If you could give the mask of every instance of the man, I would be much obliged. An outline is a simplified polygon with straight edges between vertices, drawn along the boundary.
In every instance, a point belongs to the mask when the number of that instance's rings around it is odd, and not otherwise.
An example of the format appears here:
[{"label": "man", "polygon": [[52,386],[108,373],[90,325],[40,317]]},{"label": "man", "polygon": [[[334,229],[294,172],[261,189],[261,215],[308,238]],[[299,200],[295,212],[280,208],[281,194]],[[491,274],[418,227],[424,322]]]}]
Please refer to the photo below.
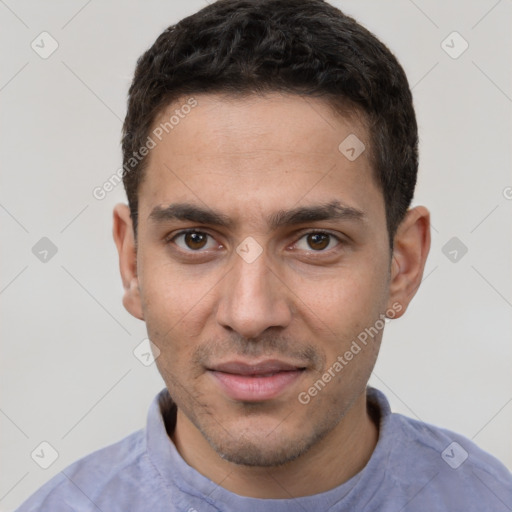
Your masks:
[{"label": "man", "polygon": [[512,510],[512,476],[502,464],[460,435],[392,413],[384,394],[366,386],[377,357],[385,323],[404,314],[419,286],[430,245],[428,209],[419,206],[409,209],[416,181],[418,135],[410,90],[403,70],[386,47],[353,20],[322,0],[221,0],[166,30],[139,60],[130,92],[123,136],[124,180],[129,204],[115,206],[113,235],[118,249],[126,310],[146,323],[158,367],[166,386],[150,407],[146,429],[72,464],[38,491],[18,510],[268,511]]}]

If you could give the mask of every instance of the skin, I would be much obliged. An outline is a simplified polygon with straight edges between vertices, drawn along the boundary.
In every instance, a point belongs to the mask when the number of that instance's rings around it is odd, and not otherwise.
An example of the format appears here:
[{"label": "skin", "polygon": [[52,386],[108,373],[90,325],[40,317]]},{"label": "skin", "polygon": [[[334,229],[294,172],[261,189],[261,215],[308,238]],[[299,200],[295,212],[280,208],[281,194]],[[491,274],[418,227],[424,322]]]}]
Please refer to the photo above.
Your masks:
[{"label": "skin", "polygon": [[[357,118],[336,116],[324,100],[275,93],[234,99],[217,95],[195,95],[198,105],[151,150],[145,177],[140,189],[137,244],[127,205],[114,207],[114,238],[118,249],[126,310],[147,324],[148,336],[161,352],[155,363],[179,409],[173,441],[186,463],[223,487],[240,495],[262,498],[288,498],[324,492],[348,480],[366,466],[378,439],[378,428],[367,413],[365,389],[379,351],[383,329],[305,405],[298,400],[350,347],[354,339],[394,306],[401,317],[419,286],[430,245],[429,211],[421,206],[409,210],[394,238],[394,251],[390,251],[383,196],[375,181],[367,155],[370,143],[367,131]],[[233,359],[256,362],[271,358],[305,368],[297,379],[275,398],[258,402],[235,400],[227,396],[207,367]],[[273,226],[268,221],[276,212],[323,205],[335,201],[360,212],[360,217],[348,216]],[[216,211],[232,222],[229,226],[150,215],[153,210],[182,202]],[[354,161],[349,161],[338,149],[339,144],[353,132],[368,148]],[[262,249],[261,254],[249,264],[235,250],[250,235]],[[177,234],[189,227],[206,234],[194,239]],[[185,101],[173,103],[155,122],[155,127]],[[311,230],[331,234],[310,238]]]}]

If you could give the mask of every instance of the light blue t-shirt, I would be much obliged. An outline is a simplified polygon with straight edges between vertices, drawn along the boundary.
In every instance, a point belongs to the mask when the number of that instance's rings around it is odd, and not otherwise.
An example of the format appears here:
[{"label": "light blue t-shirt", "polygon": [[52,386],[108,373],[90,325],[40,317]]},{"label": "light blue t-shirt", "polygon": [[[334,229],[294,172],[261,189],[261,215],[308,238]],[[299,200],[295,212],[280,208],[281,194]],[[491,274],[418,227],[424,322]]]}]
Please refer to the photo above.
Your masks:
[{"label": "light blue t-shirt", "polygon": [[[162,414],[164,408],[169,433],[174,428],[175,410],[166,388],[159,393],[149,408],[146,428],[132,434],[119,442],[91,454],[67,467],[42,487],[19,508],[17,512],[41,511],[48,512],[120,512],[137,511],[160,512],[288,512],[292,511],[305,512],[371,512],[438,512],[442,511],[481,512],[512,511],[512,474],[497,460],[460,435],[391,412],[388,401],[382,392],[369,387],[367,391],[369,409],[377,415],[380,427],[378,443],[367,465],[356,475],[341,485],[324,493],[293,499],[258,499],[239,496],[219,486],[193,469],[182,459],[167,433]],[[340,465],[344,456],[340,452]]]}]

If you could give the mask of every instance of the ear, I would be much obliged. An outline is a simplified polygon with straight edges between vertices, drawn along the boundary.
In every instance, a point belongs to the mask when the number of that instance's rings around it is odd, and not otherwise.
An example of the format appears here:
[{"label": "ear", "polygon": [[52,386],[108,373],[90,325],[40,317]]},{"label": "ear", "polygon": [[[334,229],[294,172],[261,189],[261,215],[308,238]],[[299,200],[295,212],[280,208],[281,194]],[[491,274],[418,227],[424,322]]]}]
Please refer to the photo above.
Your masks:
[{"label": "ear", "polygon": [[137,273],[137,255],[132,220],[130,215],[130,211],[128,206],[124,204],[119,204],[115,206],[113,213],[113,236],[119,255],[119,263],[121,276],[124,289],[123,304],[127,311],[140,320],[144,320]]},{"label": "ear", "polygon": [[388,307],[391,308],[393,304],[399,304],[403,307],[398,311],[394,308],[396,314],[394,318],[398,318],[404,314],[410,302],[419,288],[422,278],[425,264],[430,248],[430,215],[428,210],[421,205],[408,211],[398,228],[394,238],[394,246],[391,264],[391,275],[389,291]]}]

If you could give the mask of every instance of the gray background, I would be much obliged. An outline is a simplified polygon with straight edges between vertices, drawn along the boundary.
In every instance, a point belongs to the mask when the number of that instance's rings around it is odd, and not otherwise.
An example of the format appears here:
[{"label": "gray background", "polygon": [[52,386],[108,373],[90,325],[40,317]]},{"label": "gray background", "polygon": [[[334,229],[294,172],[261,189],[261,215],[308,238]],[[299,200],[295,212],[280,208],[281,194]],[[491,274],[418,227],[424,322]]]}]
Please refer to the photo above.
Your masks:
[{"label": "gray background", "polygon": [[[117,440],[144,425],[148,404],[163,384],[154,366],[144,366],[132,352],[146,336],[144,324],[132,318],[121,306],[122,290],[111,232],[112,205],[125,199],[121,185],[100,201],[93,197],[92,190],[107,180],[121,166],[120,133],[128,88],[137,58],[167,26],[206,4],[202,0],[129,2],[115,1],[0,1],[0,37],[2,61],[0,83],[2,185],[0,191],[0,217],[2,228],[0,292],[2,341],[0,414],[1,448],[0,511],[10,511],[38,487],[77,458]],[[333,2],[373,31],[392,49],[404,66],[413,89],[421,135],[420,177],[415,202],[431,208],[433,241],[423,283],[406,316],[387,327],[380,359],[370,382],[387,393],[394,410],[462,433],[512,467],[511,270],[512,179],[510,158],[512,86],[510,73],[512,2],[508,0],[451,1],[399,0],[392,2],[362,0]],[[52,44],[45,31],[59,43],[56,52],[44,59],[30,46],[33,41],[39,52],[49,51]],[[46,470],[39,466],[52,462],[52,452],[40,442],[50,442],[59,456]],[[57,248],[57,254],[44,254],[46,236]],[[451,33],[457,31],[469,45],[463,54],[464,41]]]}]

